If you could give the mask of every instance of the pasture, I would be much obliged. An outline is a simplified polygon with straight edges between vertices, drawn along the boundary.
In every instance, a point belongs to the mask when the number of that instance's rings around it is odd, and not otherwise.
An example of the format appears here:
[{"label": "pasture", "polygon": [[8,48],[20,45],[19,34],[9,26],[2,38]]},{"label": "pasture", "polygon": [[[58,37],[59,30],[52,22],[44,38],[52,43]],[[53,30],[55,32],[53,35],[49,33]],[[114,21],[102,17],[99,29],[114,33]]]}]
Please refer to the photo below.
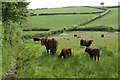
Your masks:
[{"label": "pasture", "polygon": [[[54,56],[47,54],[45,47],[46,46],[41,46],[40,41],[36,41],[36,42],[29,40],[24,43],[24,48],[21,54],[19,55],[17,63],[17,72],[19,77],[22,78],[117,78],[118,76],[118,53],[118,34],[113,32],[90,32],[91,31],[85,32],[74,31],[72,32],[68,32],[68,35],[59,35],[49,36],[50,38],[52,37],[57,38],[59,43],[56,55]],[[91,48],[99,48],[100,50],[100,61],[96,61],[96,62],[90,60],[88,53],[85,52],[85,48],[84,46],[80,46],[80,39],[81,39],[83,38],[86,39],[92,39],[93,41],[93,45],[92,43]],[[58,56],[63,48],[68,48],[71,47],[72,49],[72,56],[65,59],[61,58],[60,60],[58,57]],[[77,34],[80,38],[76,38],[72,36],[75,34]],[[106,36],[103,38],[101,38],[100,35],[103,34]],[[68,39],[70,40],[67,40]]]},{"label": "pasture", "polygon": [[96,20],[97,21],[91,22],[92,23],[85,25],[88,26],[93,26],[106,25],[111,26],[116,29],[118,29],[118,8],[110,8],[111,12],[105,16],[101,18]]},{"label": "pasture", "polygon": [[[108,8],[112,11],[107,14],[92,21],[86,25],[82,26],[79,25],[84,22],[94,18],[95,16],[102,15],[100,14],[85,14],[65,15],[55,15],[35,16],[31,16],[27,19],[30,21],[23,24],[29,28],[23,28],[26,29],[35,29],[39,31],[23,31],[22,35],[25,36],[36,36],[40,38],[45,38],[44,34],[50,33],[49,37],[47,34],[47,37],[51,38],[55,37],[58,41],[58,46],[57,51],[55,56],[48,54],[47,53],[45,46],[42,46],[40,41],[35,41],[35,42],[31,39],[27,39],[24,43],[20,45],[20,49],[17,52],[15,48],[14,50],[18,53],[12,53],[13,46],[12,48],[7,50],[11,52],[10,56],[9,53],[4,50],[5,54],[3,54],[3,60],[4,60],[2,65],[3,67],[2,71],[4,72],[12,68],[8,67],[11,65],[11,61],[14,59],[12,58],[17,56],[13,54],[19,54],[17,58],[16,59],[16,63],[14,75],[18,77],[19,78],[117,78],[118,76],[118,49],[119,51],[118,42],[118,34],[120,33],[115,32],[111,32],[108,30],[110,32],[101,31],[75,31],[69,30],[67,31],[68,35],[61,35],[60,36],[61,32],[53,32],[64,28],[74,28],[75,25],[78,28],[94,27],[95,28],[101,26],[107,28],[107,26],[111,26],[114,29],[118,29],[118,8]],[[31,12],[39,14],[42,13],[71,13],[75,12],[76,13],[95,12],[104,11],[100,9],[91,8],[87,7],[69,7],[67,8],[55,8],[47,9],[35,10]],[[98,48],[100,51],[100,61],[92,61],[90,60],[90,56],[85,51],[86,46],[80,46],[80,40],[82,39],[93,40],[93,42],[90,48]],[[60,60],[58,57],[63,48],[72,48],[72,56],[65,59],[61,58]],[[50,29],[50,31],[40,30],[41,29]],[[104,38],[100,38],[103,33],[105,36]],[[77,34],[77,37],[74,37],[74,34]],[[43,33],[42,36],[44,37],[41,37],[41,33]],[[8,47],[7,45],[6,48]],[[8,58],[9,55],[9,60]]]},{"label": "pasture", "polygon": [[37,14],[50,13],[75,13],[73,12],[77,13],[81,13],[92,12],[99,12],[104,10],[102,10],[93,8],[83,7],[66,7],[62,8],[51,8],[45,9],[35,10],[31,10],[29,11]]},{"label": "pasture", "polygon": [[93,17],[99,14],[91,14],[83,15],[85,14],[81,15],[83,14],[78,15],[80,14],[76,15],[56,15],[42,16],[34,16],[30,17],[31,23],[32,21],[33,27],[31,28],[40,29],[55,29],[60,28],[69,27],[73,25],[80,24],[80,23],[92,18]]}]

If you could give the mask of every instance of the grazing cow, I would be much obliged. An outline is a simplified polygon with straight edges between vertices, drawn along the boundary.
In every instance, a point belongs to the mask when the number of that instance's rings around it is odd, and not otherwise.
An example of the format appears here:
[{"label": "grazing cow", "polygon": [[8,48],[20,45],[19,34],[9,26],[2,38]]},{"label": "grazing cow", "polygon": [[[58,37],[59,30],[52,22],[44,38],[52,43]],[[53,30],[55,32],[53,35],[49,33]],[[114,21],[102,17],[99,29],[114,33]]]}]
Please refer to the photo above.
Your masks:
[{"label": "grazing cow", "polygon": [[77,34],[74,34],[74,37],[77,37]]},{"label": "grazing cow", "polygon": [[89,40],[81,39],[80,44],[80,45],[88,47],[92,44],[93,40]]},{"label": "grazing cow", "polygon": [[103,33],[101,36],[102,37],[104,37]]},{"label": "grazing cow", "polygon": [[53,38],[52,39],[48,38],[42,38],[41,41],[41,45],[45,45],[47,52],[48,54],[50,49],[50,51],[54,56],[56,54],[56,50],[57,50],[58,43],[57,39]]},{"label": "grazing cow", "polygon": [[36,37],[32,38],[35,40],[33,41],[40,41],[40,38]]},{"label": "grazing cow", "polygon": [[82,37],[78,37],[76,38],[80,38]]},{"label": "grazing cow", "polygon": [[94,49],[88,48],[86,48],[85,51],[86,52],[90,55],[90,59],[94,60],[93,59],[93,55],[95,59],[94,61],[96,61],[96,55],[98,57],[98,61],[99,61],[100,53],[99,49],[95,48]]},{"label": "grazing cow", "polygon": [[66,56],[66,55],[71,56],[72,55],[71,48],[66,48],[62,50],[60,54],[59,56],[58,54],[58,58],[61,58],[63,56],[65,60]]}]

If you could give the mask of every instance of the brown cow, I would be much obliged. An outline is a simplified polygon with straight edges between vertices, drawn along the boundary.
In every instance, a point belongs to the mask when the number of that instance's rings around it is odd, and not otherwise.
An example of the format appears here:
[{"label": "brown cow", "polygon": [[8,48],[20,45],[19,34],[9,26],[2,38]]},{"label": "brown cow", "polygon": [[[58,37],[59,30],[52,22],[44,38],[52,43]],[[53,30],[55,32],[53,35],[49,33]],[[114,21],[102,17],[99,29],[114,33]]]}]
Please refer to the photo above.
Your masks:
[{"label": "brown cow", "polygon": [[89,40],[81,39],[80,44],[80,45],[88,47],[92,44],[93,40]]},{"label": "brown cow", "polygon": [[100,53],[99,49],[95,48],[94,49],[88,48],[86,48],[85,51],[86,52],[90,55],[90,59],[94,60],[93,59],[93,55],[95,59],[96,62],[96,55],[98,57],[98,61],[99,61]]},{"label": "brown cow", "polygon": [[104,37],[103,33],[101,36],[102,37]]},{"label": "brown cow", "polygon": [[74,34],[74,37],[77,37],[77,34]]},{"label": "brown cow", "polygon": [[40,38],[37,37],[33,37],[34,41],[40,41]]},{"label": "brown cow", "polygon": [[63,56],[65,60],[66,56],[66,55],[71,56],[72,55],[71,48],[66,48],[62,50],[60,54],[59,56],[58,54],[58,58],[61,58]]},{"label": "brown cow", "polygon": [[47,52],[48,54],[50,49],[50,51],[54,56],[56,54],[56,50],[57,50],[58,43],[57,39],[53,38],[52,39],[48,38],[42,38],[41,41],[41,45],[45,45]]}]

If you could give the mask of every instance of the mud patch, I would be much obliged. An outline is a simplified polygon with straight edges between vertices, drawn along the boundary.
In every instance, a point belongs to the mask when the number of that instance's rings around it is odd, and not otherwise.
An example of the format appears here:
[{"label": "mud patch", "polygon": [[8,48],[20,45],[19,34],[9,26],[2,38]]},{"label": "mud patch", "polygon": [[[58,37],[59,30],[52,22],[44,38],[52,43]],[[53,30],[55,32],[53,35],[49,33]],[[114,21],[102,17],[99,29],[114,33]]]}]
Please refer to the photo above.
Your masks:
[{"label": "mud patch", "polygon": [[63,33],[59,35],[68,35],[68,33],[66,32]]}]

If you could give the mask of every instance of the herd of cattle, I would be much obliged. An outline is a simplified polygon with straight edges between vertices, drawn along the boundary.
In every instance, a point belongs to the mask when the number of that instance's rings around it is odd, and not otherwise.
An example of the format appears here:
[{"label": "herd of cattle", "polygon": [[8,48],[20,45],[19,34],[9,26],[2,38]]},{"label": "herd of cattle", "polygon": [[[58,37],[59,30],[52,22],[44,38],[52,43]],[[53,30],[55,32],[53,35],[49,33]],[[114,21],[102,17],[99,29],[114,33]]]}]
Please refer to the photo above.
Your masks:
[{"label": "herd of cattle", "polygon": [[[41,41],[41,45],[45,45],[47,52],[48,54],[50,49],[50,53],[53,55],[55,55],[57,50],[58,42],[58,40],[54,38],[50,39],[51,38],[43,38],[41,39],[37,37],[32,38],[35,40],[33,41]],[[96,55],[98,59],[99,62],[100,52],[100,50],[96,48],[92,49],[93,48],[89,48],[93,41],[94,40],[89,40],[81,39],[80,42],[81,47],[82,46],[86,46],[85,53],[86,51],[89,55],[91,60],[92,59],[93,61],[93,56],[95,58],[94,61],[96,61]],[[72,54],[71,48],[65,48],[65,50],[64,48],[58,56],[58,58],[61,58],[63,56],[65,60],[67,54],[67,56],[69,56],[73,55]],[[101,37],[104,37],[104,35],[101,35]],[[75,36],[77,36],[76,34]]]}]

